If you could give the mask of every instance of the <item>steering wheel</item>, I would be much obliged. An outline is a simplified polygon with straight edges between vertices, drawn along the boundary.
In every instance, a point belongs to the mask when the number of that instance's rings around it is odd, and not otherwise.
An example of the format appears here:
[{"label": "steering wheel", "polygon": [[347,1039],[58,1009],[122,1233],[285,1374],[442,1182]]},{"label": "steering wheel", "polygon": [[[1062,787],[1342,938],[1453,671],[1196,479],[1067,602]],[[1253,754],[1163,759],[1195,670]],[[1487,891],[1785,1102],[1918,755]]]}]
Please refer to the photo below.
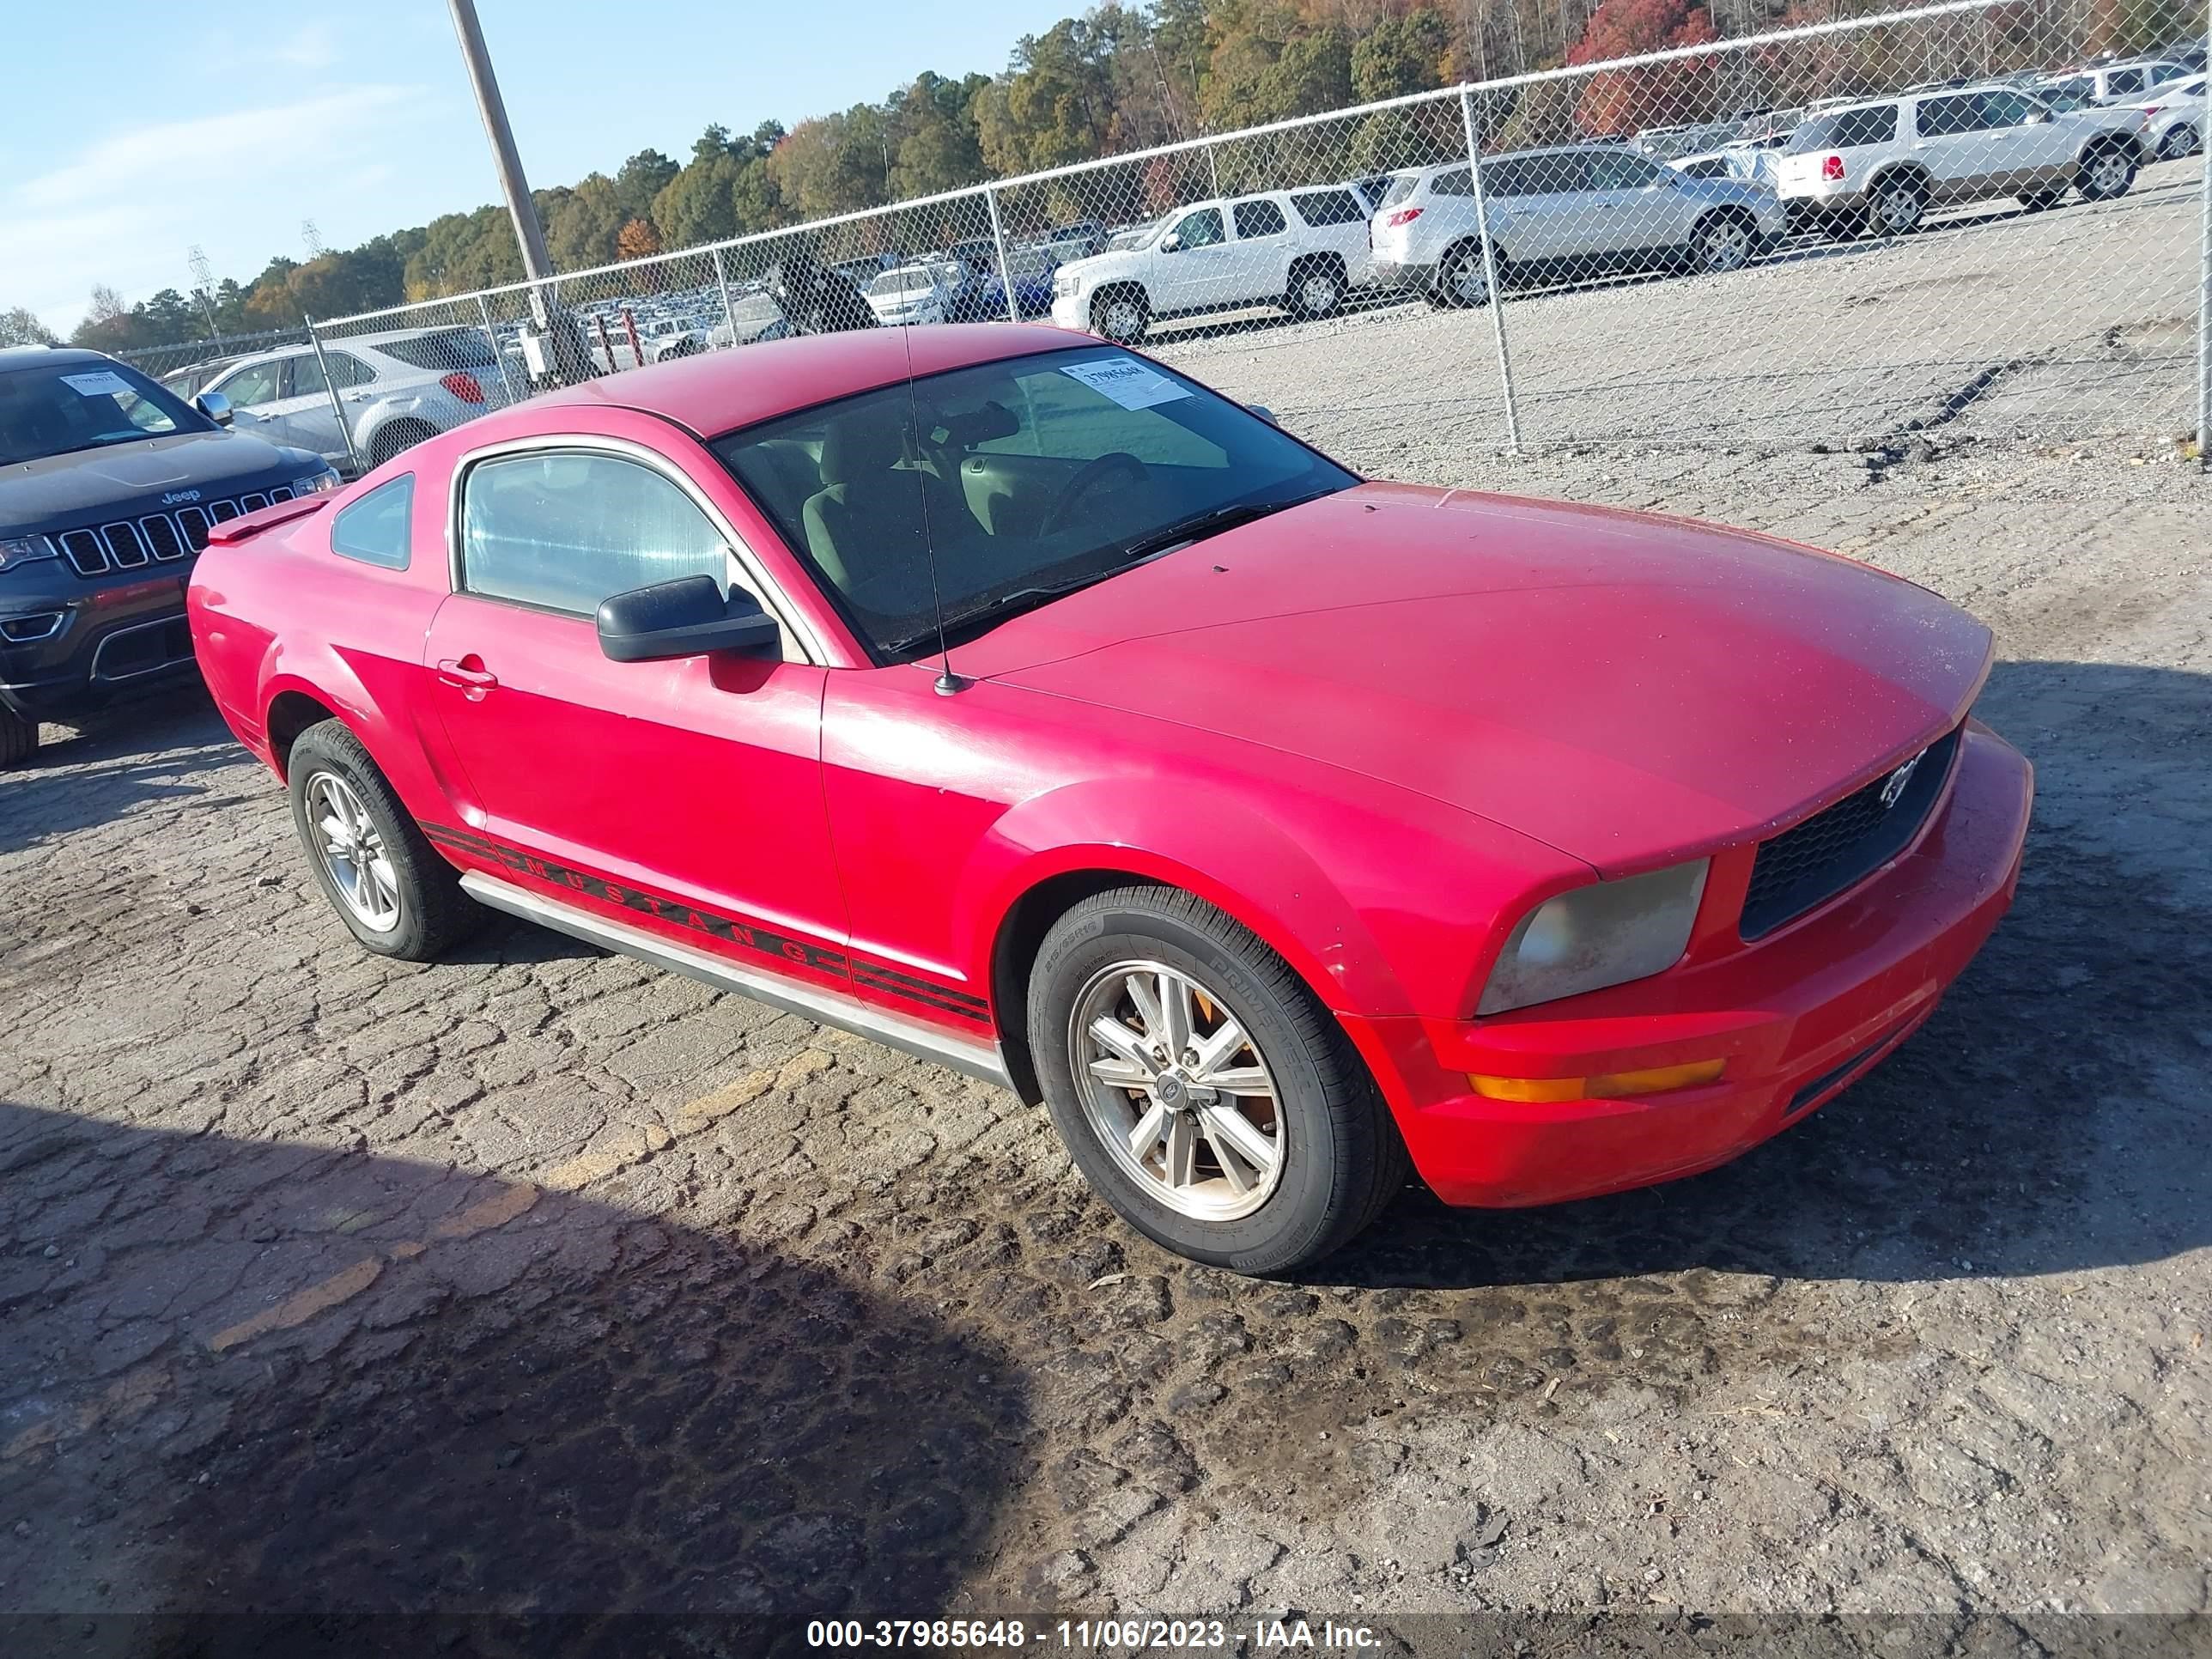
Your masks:
[{"label": "steering wheel", "polygon": [[1061,530],[1082,495],[1118,469],[1128,471],[1133,482],[1143,482],[1149,475],[1144,462],[1127,452],[1109,452],[1085,463],[1072,478],[1041,520],[1036,535],[1041,539]]}]

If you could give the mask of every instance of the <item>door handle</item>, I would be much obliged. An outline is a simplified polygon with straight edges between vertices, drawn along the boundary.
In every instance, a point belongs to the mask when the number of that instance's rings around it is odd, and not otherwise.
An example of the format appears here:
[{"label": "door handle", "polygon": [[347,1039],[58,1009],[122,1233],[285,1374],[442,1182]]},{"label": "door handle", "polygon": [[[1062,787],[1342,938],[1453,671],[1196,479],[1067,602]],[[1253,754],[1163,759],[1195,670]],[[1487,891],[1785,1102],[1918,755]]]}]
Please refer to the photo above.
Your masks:
[{"label": "door handle", "polygon": [[495,675],[485,669],[466,665],[469,659],[441,659],[436,665],[436,675],[441,683],[461,689],[479,698],[484,691],[496,687],[499,683]]}]

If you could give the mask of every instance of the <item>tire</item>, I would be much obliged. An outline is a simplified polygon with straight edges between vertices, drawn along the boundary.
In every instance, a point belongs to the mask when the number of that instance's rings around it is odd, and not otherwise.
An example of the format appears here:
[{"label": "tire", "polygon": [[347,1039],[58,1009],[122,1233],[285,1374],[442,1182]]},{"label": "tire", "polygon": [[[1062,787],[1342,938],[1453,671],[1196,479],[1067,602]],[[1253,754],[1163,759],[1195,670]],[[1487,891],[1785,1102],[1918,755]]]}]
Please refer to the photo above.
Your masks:
[{"label": "tire", "polygon": [[40,724],[3,705],[0,705],[0,768],[21,764],[36,752],[40,744]]},{"label": "tire", "polygon": [[2057,205],[2063,198],[2064,191],[2062,188],[2057,190],[2048,190],[2022,194],[2016,198],[2024,210],[2030,212],[2038,212],[2046,210]]},{"label": "tire", "polygon": [[1440,307],[1470,308],[1487,304],[1491,298],[1481,242],[1470,240],[1450,248],[1439,264],[1428,296],[1431,305]]},{"label": "tire", "polygon": [[1283,302],[1285,309],[1300,320],[1316,320],[1332,315],[1341,305],[1348,287],[1340,264],[1332,258],[1315,258],[1303,262],[1291,271],[1289,288]]},{"label": "tire", "polygon": [[1907,234],[1917,228],[1927,207],[1927,186],[1912,175],[1893,173],[1875,182],[1868,209],[1869,225],[1877,235],[1890,236]]},{"label": "tire", "polygon": [[403,420],[390,423],[378,431],[371,441],[369,448],[369,465],[373,468],[392,459],[416,444],[437,434],[438,428],[422,421]]},{"label": "tire", "polygon": [[1759,238],[1755,224],[1730,211],[1711,215],[1694,228],[1692,237],[1692,258],[1694,270],[1705,274],[1723,274],[1747,268],[1757,257]]},{"label": "tire", "polygon": [[[287,765],[295,831],[325,895],[356,939],[373,953],[414,962],[430,961],[481,927],[487,914],[459,888],[459,873],[431,847],[357,738],[334,719],[309,726],[294,743]],[[394,911],[388,925],[375,925],[332,871],[340,860],[325,854],[326,839],[319,823],[332,802],[331,783],[338,796],[361,809],[374,836],[376,858],[356,866],[352,878],[390,896]],[[355,823],[354,845],[365,842]]]},{"label": "tire", "polygon": [[2131,146],[2107,145],[2094,150],[2083,157],[2077,176],[2076,187],[2083,200],[2093,202],[2113,199],[2124,195],[2131,186],[2141,160]]},{"label": "tire", "polygon": [[[1290,967],[1245,928],[1188,892],[1139,885],[1097,895],[1072,908],[1046,934],[1030,975],[1027,1019],[1030,1050],[1054,1124],[1085,1179],[1127,1223],[1164,1247],[1199,1261],[1257,1275],[1286,1273],[1326,1256],[1364,1229],[1406,1185],[1411,1165],[1393,1121],[1344,1032]],[[1145,1010],[1130,991],[1130,978],[1158,988],[1162,972],[1189,987],[1188,1050],[1160,1071],[1121,1057],[1123,1045],[1144,1054]],[[1092,1073],[1101,1064],[1150,1081],[1123,1087]],[[1199,1059],[1210,1036],[1233,1042],[1210,1063]],[[1107,1021],[1121,1027],[1111,1047],[1090,1035]],[[1203,1080],[1235,1078],[1237,1091],[1212,1092]],[[1168,1180],[1180,1135],[1182,1183]],[[1154,1139],[1139,1152],[1131,1144],[1150,1127]],[[1156,1009],[1172,1003],[1152,990]],[[1235,1134],[1215,1127],[1233,1117]]]},{"label": "tire", "polygon": [[2161,161],[2183,159],[2198,154],[2202,148],[2202,137],[2197,127],[2192,123],[2179,123],[2161,139],[2157,157]]},{"label": "tire", "polygon": [[1134,346],[1142,341],[1149,329],[1151,318],[1147,299],[1142,290],[1127,285],[1109,289],[1094,297],[1091,313],[1095,333],[1124,346]]}]

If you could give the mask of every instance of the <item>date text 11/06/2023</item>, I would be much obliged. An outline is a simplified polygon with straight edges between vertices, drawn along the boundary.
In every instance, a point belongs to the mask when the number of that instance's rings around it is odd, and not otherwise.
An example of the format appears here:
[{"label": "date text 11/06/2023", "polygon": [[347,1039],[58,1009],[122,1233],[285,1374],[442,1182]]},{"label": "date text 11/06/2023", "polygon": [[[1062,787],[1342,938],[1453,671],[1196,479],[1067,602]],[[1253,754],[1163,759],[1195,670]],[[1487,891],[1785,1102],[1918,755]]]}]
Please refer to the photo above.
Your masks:
[{"label": "date text 11/06/2023", "polygon": [[813,1620],[806,1627],[807,1645],[817,1649],[904,1648],[994,1651],[1036,1646],[1079,1652],[1130,1652],[1219,1650],[1239,1647],[1251,1654],[1277,1652],[1352,1653],[1379,1647],[1381,1638],[1369,1626],[1322,1620],[1259,1618],[1241,1625],[1218,1620],[1087,1620],[1030,1623],[1017,1620]]}]

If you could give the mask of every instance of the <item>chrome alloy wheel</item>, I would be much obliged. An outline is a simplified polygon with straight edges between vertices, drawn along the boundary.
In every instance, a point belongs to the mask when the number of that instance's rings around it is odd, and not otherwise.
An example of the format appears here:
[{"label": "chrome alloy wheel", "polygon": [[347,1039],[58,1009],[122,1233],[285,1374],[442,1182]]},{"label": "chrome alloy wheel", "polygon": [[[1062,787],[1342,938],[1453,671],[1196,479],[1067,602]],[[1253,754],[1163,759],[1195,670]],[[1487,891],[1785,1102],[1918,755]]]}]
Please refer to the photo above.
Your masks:
[{"label": "chrome alloy wheel", "polygon": [[1076,997],[1068,1031],[1070,1061],[1085,1118],[1115,1158],[1151,1197],[1182,1214],[1207,1222],[1236,1220],[1259,1209],[1279,1185],[1285,1149],[1285,1125],[1272,1072],[1249,1035],[1218,996],[1182,973],[1154,961],[1123,961],[1100,969]]},{"label": "chrome alloy wheel", "polygon": [[2124,191],[2130,179],[2133,169],[2129,159],[2117,149],[2106,149],[2096,155],[2089,163],[2091,189],[2100,197],[2117,196]]},{"label": "chrome alloy wheel", "polygon": [[1453,297],[1461,303],[1471,307],[1484,305],[1489,298],[1488,276],[1480,249],[1462,252],[1448,269],[1446,278],[1447,286]]},{"label": "chrome alloy wheel", "polygon": [[1334,278],[1325,272],[1315,271],[1308,274],[1302,280],[1299,289],[1299,300],[1304,309],[1315,316],[1325,315],[1334,309],[1340,296],[1340,290]]},{"label": "chrome alloy wheel", "polygon": [[1708,228],[1702,237],[1704,270],[1715,275],[1742,270],[1751,263],[1753,249],[1751,231],[1739,220],[1729,218]]},{"label": "chrome alloy wheel", "polygon": [[357,793],[345,780],[331,772],[319,771],[309,778],[304,789],[308,817],[316,831],[325,869],[341,901],[362,926],[379,933],[395,931],[402,919],[398,879],[386,845]]},{"label": "chrome alloy wheel", "polygon": [[1103,310],[1103,331],[1111,339],[1133,339],[1143,332],[1145,319],[1142,308],[1133,301],[1126,297],[1117,297],[1109,301]]}]

